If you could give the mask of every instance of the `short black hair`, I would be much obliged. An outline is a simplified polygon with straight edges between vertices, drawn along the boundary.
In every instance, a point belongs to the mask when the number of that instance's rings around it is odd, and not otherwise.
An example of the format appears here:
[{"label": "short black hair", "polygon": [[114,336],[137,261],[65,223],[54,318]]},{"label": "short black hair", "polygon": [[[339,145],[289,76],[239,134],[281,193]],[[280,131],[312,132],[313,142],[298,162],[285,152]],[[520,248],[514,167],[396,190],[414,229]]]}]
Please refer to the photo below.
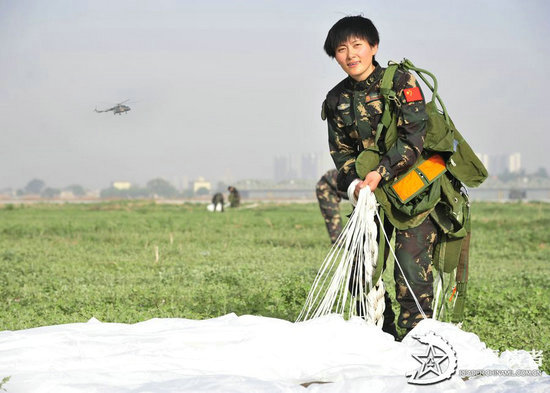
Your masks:
[{"label": "short black hair", "polygon": [[338,46],[352,37],[364,39],[368,42],[371,47],[379,44],[379,34],[376,28],[370,19],[369,19],[359,15],[355,16],[348,16],[341,19],[333,25],[328,34],[324,44],[324,49],[328,56],[334,58]]}]

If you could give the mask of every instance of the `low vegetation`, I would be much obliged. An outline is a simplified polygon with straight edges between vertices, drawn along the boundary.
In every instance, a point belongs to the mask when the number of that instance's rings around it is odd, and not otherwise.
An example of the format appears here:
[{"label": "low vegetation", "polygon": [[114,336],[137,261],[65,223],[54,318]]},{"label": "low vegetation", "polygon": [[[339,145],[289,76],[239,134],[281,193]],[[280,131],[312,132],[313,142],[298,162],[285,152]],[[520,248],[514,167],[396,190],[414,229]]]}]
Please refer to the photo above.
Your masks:
[{"label": "low vegetation", "polygon": [[[0,330],[10,330],[65,323],[84,322],[94,317],[102,321],[131,323],[156,317],[209,318],[232,312],[239,314],[253,314],[293,320],[297,317],[313,279],[330,246],[322,218],[315,203],[248,206],[221,214],[208,213],[203,205],[163,205],[150,202],[113,202],[100,204],[34,205],[8,205],[0,210]],[[550,304],[548,300],[550,276],[550,205],[541,203],[507,204],[478,203],[473,205],[473,233],[468,304],[463,329],[476,333],[492,348],[499,350],[519,349],[544,351],[544,370],[550,373]],[[386,281],[392,292],[391,271],[386,271]]]}]

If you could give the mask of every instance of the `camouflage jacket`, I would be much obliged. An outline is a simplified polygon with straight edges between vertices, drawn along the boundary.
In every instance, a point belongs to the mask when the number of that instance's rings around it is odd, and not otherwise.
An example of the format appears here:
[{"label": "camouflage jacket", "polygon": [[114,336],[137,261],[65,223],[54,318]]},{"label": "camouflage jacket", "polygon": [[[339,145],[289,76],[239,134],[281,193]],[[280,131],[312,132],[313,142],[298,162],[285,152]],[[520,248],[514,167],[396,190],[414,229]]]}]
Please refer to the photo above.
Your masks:
[{"label": "camouflage jacket", "polygon": [[[386,69],[375,63],[375,69],[366,80],[359,82],[349,77],[343,80],[328,93],[323,105],[322,118],[327,120],[330,153],[339,172],[338,177],[338,189],[345,191],[351,183],[358,178],[355,168],[355,161],[360,152],[374,143],[377,126],[380,121],[383,110],[383,98],[380,92],[381,79]],[[398,138],[394,145],[382,156],[379,165],[375,170],[382,176],[382,182],[387,182],[411,167],[422,152],[428,117],[425,108],[425,103],[423,95],[419,100],[408,102],[405,96],[404,90],[419,86],[412,74],[398,69],[394,77],[393,89],[397,94],[399,100],[397,126]],[[382,133],[379,148],[384,151],[382,144],[384,137]]]},{"label": "camouflage jacket", "polygon": [[321,177],[321,178],[318,183],[326,183],[330,188],[334,194],[338,195],[338,197],[342,198],[347,200],[348,198],[347,192],[345,192],[338,190],[337,184],[338,172],[336,169],[332,169],[328,171]]},{"label": "camouflage jacket", "polygon": [[236,204],[236,205],[240,204],[240,194],[237,189],[233,187],[229,192],[228,200],[232,205]]}]

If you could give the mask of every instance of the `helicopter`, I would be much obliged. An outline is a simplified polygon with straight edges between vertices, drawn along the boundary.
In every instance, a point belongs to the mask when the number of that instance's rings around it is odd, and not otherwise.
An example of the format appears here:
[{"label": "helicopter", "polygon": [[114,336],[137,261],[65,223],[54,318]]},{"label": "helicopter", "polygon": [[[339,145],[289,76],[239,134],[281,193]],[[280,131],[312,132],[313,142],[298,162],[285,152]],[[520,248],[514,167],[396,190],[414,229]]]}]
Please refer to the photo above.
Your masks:
[{"label": "helicopter", "polygon": [[121,114],[129,111],[132,109],[128,106],[123,104],[129,101],[129,99],[119,103],[112,107],[108,109],[103,110],[99,110],[95,109],[95,112],[100,113],[104,112],[113,111],[113,114],[117,114],[121,115]]}]

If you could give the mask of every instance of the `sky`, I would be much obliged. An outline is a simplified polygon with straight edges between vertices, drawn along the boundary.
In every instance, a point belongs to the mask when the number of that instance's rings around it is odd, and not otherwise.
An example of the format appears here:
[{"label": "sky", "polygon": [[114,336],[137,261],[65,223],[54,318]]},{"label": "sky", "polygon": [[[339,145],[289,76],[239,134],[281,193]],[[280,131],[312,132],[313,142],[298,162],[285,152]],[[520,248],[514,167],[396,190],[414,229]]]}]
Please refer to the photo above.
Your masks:
[{"label": "sky", "polygon": [[[0,188],[21,188],[35,177],[56,188],[78,183],[89,188],[107,188],[112,181],[128,180],[142,185],[155,177],[163,177],[177,184],[202,176],[213,182],[272,178],[274,156],[328,151],[326,124],[320,118],[320,106],[327,92],[346,76],[336,62],[325,55],[322,48],[327,32],[343,16],[361,14],[372,19],[380,32],[379,63],[406,58],[437,75],[441,94],[455,124],[476,152],[498,155],[520,152],[525,170],[550,169],[550,138],[545,116],[550,78],[549,22],[550,4],[543,1],[345,1],[275,1],[245,0],[205,1],[0,0]],[[93,108],[104,109],[128,99],[131,110],[128,114],[96,113]]]}]

